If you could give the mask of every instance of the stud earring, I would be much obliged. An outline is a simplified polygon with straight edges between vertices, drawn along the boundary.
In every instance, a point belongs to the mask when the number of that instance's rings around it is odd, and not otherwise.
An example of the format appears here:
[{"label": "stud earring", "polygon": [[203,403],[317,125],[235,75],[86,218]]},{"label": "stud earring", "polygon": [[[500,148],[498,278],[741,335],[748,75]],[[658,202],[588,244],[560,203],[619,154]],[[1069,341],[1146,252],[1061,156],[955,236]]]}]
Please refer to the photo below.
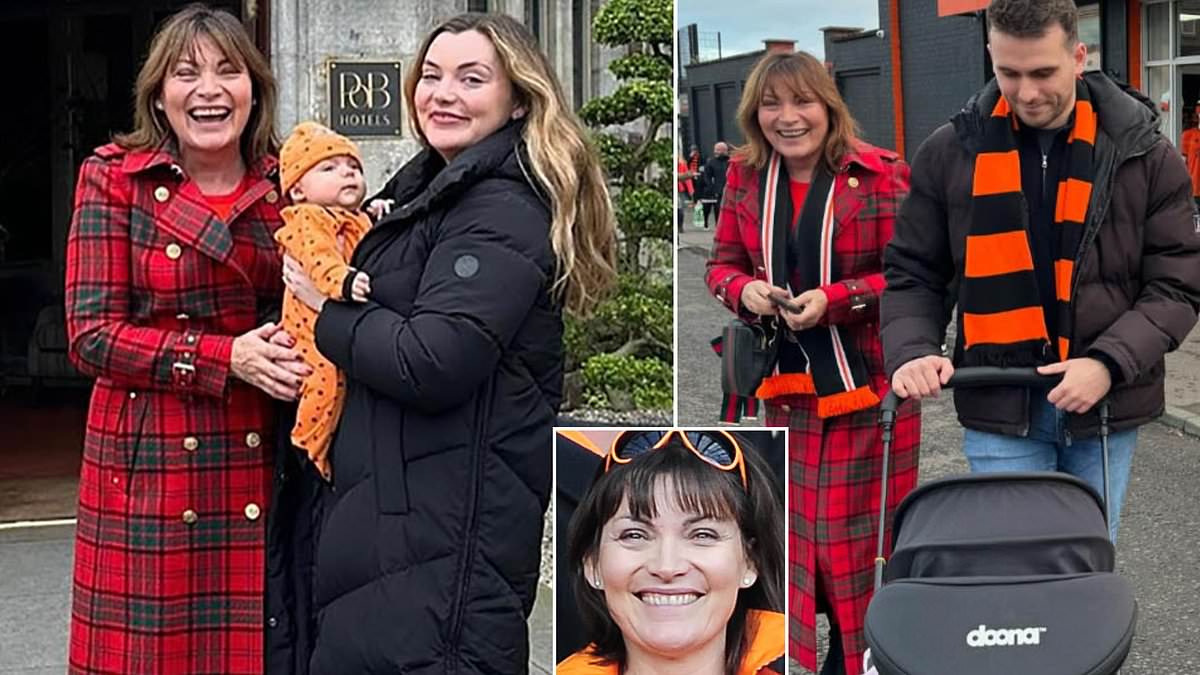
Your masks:
[{"label": "stud earring", "polygon": [[155,102],[155,108],[159,110],[164,110],[164,105],[161,100]]},{"label": "stud earring", "polygon": [[755,580],[753,577],[748,576],[742,579],[742,586],[748,588],[753,584]]},{"label": "stud earring", "polygon": [[593,584],[596,589],[602,589],[603,587],[602,581],[598,578],[597,578],[593,580]]}]

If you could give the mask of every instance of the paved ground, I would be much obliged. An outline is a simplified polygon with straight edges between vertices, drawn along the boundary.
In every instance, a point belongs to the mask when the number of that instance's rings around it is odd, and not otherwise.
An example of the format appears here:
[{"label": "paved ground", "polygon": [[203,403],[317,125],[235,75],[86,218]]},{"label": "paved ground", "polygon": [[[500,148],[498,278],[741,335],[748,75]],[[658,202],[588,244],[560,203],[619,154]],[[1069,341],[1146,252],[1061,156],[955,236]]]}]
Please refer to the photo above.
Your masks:
[{"label": "paved ground", "polygon": [[[1200,672],[1200,574],[1197,570],[1200,547],[1200,440],[1166,424],[1151,424],[1142,429],[1118,545],[1118,570],[1135,586],[1140,612],[1134,648],[1122,672],[1131,675],[1151,675]],[[716,422],[720,399],[716,357],[707,342],[728,318],[727,311],[708,295],[702,281],[703,259],[709,241],[707,233],[688,233],[684,243],[693,245],[678,252],[679,420],[683,425],[707,425]],[[967,470],[961,454],[961,432],[955,420],[948,396],[924,406],[920,480],[926,481]],[[1200,402],[1200,339],[1196,332],[1170,364],[1171,400],[1177,410]],[[795,666],[792,673],[806,672]]]},{"label": "paved ground", "polygon": [[[66,667],[66,660],[72,554],[74,526],[0,529],[0,675],[61,675]],[[536,675],[547,675],[552,672],[552,592],[547,586],[539,586],[538,599],[530,621],[531,643],[530,672]]]}]

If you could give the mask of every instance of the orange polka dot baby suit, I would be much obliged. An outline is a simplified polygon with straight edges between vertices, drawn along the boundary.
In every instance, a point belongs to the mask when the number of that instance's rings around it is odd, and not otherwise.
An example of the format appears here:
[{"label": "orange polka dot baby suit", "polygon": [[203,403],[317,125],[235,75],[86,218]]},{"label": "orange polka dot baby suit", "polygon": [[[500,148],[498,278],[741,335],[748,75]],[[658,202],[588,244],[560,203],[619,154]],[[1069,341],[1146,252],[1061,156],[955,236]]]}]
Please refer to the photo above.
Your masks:
[{"label": "orange polka dot baby suit", "polygon": [[[285,252],[297,261],[320,292],[331,300],[349,301],[351,283],[357,272],[348,263],[355,247],[371,226],[369,218],[360,210],[337,205],[306,201],[282,209],[284,224],[274,235]],[[329,479],[329,463],[326,456],[340,416],[345,390],[344,376],[317,351],[313,332],[318,314],[289,291],[285,291],[282,319],[285,329],[296,341],[296,348],[313,371],[302,385],[296,422],[291,432],[292,443],[305,451],[325,478]],[[285,142],[280,153],[281,188],[285,194],[293,194],[293,189],[302,178],[326,159],[342,156],[352,157],[361,165],[360,153],[353,142],[319,124],[306,122],[297,126]]]}]

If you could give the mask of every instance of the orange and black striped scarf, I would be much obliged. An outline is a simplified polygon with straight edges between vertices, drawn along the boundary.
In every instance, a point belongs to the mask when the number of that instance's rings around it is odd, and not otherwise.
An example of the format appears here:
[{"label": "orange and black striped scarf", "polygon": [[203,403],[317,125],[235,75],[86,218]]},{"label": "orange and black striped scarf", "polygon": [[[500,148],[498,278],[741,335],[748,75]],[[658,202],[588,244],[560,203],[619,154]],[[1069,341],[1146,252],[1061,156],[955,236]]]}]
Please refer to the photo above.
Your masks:
[{"label": "orange and black striped scarf", "polygon": [[1015,132],[1020,124],[1004,96],[999,96],[990,116],[984,123],[983,145],[975,158],[970,228],[966,243],[964,275],[959,297],[964,349],[964,366],[1033,366],[1068,358],[1072,331],[1070,304],[1076,255],[1082,239],[1092,189],[1097,118],[1086,84],[1081,80],[1077,83],[1074,122],[1069,136],[1064,173],[1059,178],[1054,219],[1056,245],[1054,267],[1058,334],[1057,345],[1052,346],[1042,305],[1028,235],[1028,214],[1021,193],[1021,168]]}]

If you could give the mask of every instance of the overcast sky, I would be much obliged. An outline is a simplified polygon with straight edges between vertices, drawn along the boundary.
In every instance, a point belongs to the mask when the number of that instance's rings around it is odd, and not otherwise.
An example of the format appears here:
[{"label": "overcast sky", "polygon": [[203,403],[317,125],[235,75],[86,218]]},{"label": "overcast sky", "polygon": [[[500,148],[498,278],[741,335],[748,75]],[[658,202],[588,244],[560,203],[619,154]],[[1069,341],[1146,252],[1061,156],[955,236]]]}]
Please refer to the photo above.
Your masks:
[{"label": "overcast sky", "polygon": [[761,49],[763,38],[795,39],[797,47],[823,59],[823,38],[819,28],[832,25],[876,29],[881,28],[878,13],[879,0],[677,0],[677,20],[680,28],[695,22],[701,35],[702,56],[715,56],[715,33],[720,32],[722,57]]}]

